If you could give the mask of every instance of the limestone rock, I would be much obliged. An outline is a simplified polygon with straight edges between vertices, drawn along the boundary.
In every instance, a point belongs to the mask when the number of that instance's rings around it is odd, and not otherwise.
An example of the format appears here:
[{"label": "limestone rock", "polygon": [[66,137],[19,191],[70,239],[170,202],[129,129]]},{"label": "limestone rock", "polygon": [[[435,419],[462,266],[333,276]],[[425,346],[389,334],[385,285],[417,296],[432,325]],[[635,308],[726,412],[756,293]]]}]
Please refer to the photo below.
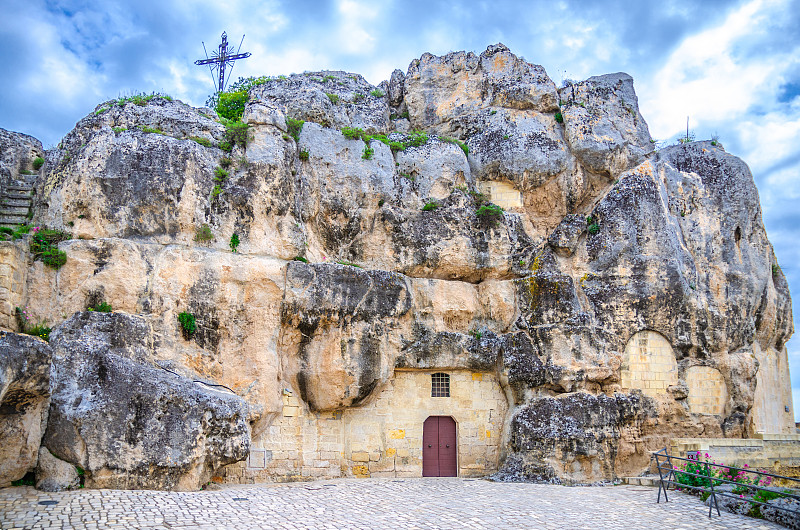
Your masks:
[{"label": "limestone rock", "polygon": [[10,131],[0,128],[0,186],[5,186],[12,180],[28,180],[27,172],[34,174],[33,163],[36,157],[44,157],[44,150],[40,141],[32,136]]},{"label": "limestone rock", "polygon": [[44,445],[57,457],[85,469],[88,487],[195,490],[207,481],[218,467],[245,458],[249,449],[250,427],[247,421],[249,407],[238,396],[224,389],[196,383],[147,362],[154,343],[149,326],[143,319],[119,313],[77,313],[51,335],[54,362],[52,399]]},{"label": "limestone rock", "polygon": [[565,478],[579,483],[592,482],[594,478],[612,475],[601,467],[613,461],[616,443],[621,429],[655,414],[654,406],[645,398],[635,395],[616,395],[612,397],[582,393],[569,393],[555,398],[543,397],[535,399],[515,412],[511,422],[510,449],[513,453],[497,477],[502,480],[511,477],[537,481],[559,482]]},{"label": "limestone rock", "polygon": [[78,488],[80,484],[80,477],[75,466],[53,456],[47,448],[40,447],[38,457],[38,462],[36,470],[36,488],[42,491],[55,492]]},{"label": "limestone rock", "polygon": [[572,83],[560,90],[559,95],[563,104],[561,110],[566,132],[566,138],[574,155],[591,171],[614,177],[640,162],[644,156],[653,151],[653,147],[646,122],[639,112],[637,98],[633,88],[633,79],[624,72],[593,77],[579,83]]},{"label": "limestone rock", "polygon": [[[418,372],[452,371],[454,381],[480,392],[476,397],[460,387],[459,409],[486,405],[487,429],[471,423],[464,472],[476,475],[501,468],[502,478],[591,483],[643,471],[650,454],[678,436],[746,437],[758,431],[793,433],[785,344],[793,331],[788,285],[764,231],[757,192],[747,165],[706,141],[654,151],[628,75],[616,73],[557,88],[542,70],[497,44],[479,55],[460,52],[441,57],[426,54],[376,88],[354,73],[320,72],[267,80],[252,90],[243,115],[250,141],[227,154],[213,146],[224,139],[224,127],[210,111],[156,98],[145,105],[101,106],[50,152],[37,186],[36,224],[70,230],[76,238],[59,244],[69,257],[58,272],[29,259],[23,242],[1,251],[0,260],[22,278],[0,292],[7,324],[14,305],[26,305],[33,320],[62,326],[53,332],[55,394],[46,443],[58,457],[87,469],[87,485],[194,488],[217,467],[244,457],[250,436],[262,451],[261,468],[227,468],[225,479],[235,481],[418,472],[416,426],[385,426],[365,417],[400,405],[388,397],[404,395],[425,413],[442,414],[451,409],[431,405],[429,389],[407,387],[427,380]],[[198,408],[211,411],[199,439],[163,433],[154,411],[163,406],[182,422],[198,422]],[[101,299],[130,314],[92,315],[80,312]],[[344,126],[385,134],[390,146],[377,139],[348,139]],[[184,310],[196,315],[197,331],[184,334],[176,316]],[[102,365],[107,373],[97,394],[86,391]],[[307,120],[296,136],[289,134],[286,118]],[[231,388],[236,396],[205,389],[192,380]],[[139,379],[160,390],[146,395]],[[151,464],[157,471],[150,480],[142,470]],[[505,208],[484,215],[490,202]],[[110,408],[111,397],[127,405]]]},{"label": "limestone rock", "polygon": [[385,95],[380,95],[382,91],[370,84],[360,75],[339,71],[323,71],[298,74],[271,80],[251,90],[251,99],[258,102],[264,102],[281,110],[283,114],[292,118],[317,123],[327,127],[356,127],[372,133],[388,132],[389,116],[389,106]]},{"label": "limestone rock", "polygon": [[559,256],[570,257],[576,250],[579,238],[583,234],[587,227],[586,221],[581,215],[569,214],[564,217],[561,222],[548,238],[548,243]]},{"label": "limestone rock", "polygon": [[35,468],[41,440],[44,430],[50,396],[50,373],[51,349],[45,341],[35,337],[0,331],[0,487],[9,485],[13,481],[23,478],[25,474]]},{"label": "limestone rock", "polygon": [[282,338],[284,350],[299,364],[293,369],[302,398],[314,410],[323,411],[356,405],[370,395],[373,389],[390,377],[394,359],[385,353],[393,350],[391,329],[397,325],[395,320],[409,311],[411,305],[410,288],[406,279],[399,275],[382,271],[364,271],[348,265],[307,265],[292,262],[287,269],[287,294],[281,312],[286,331]]},{"label": "limestone rock", "polygon": [[558,98],[555,85],[541,66],[531,64],[513,54],[502,43],[488,48],[479,57],[471,52],[453,52],[441,58],[428,53],[412,62],[405,77],[405,103],[408,108],[412,127],[462,137],[465,131],[471,128],[468,122],[485,109],[493,107],[544,112],[554,112],[558,107]]}]

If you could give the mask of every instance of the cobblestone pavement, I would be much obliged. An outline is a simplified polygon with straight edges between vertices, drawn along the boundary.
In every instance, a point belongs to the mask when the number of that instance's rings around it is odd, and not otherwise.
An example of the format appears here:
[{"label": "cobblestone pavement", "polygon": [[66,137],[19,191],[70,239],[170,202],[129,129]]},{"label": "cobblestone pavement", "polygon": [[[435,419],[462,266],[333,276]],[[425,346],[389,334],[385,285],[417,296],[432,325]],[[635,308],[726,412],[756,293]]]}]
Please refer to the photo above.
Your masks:
[{"label": "cobblestone pavement", "polygon": [[[771,523],[726,513],[708,519],[707,509],[697,498],[670,492],[670,503],[655,504],[657,489],[638,486],[596,487],[569,487],[526,484],[511,484],[465,479],[343,479],[308,483],[232,486],[216,491],[183,493],[150,491],[86,490],[58,493],[39,492],[30,487],[0,489],[0,525],[3,529],[20,528],[120,528],[351,529],[449,529],[453,528],[602,529],[655,528],[662,529],[774,529],[782,527]],[[59,502],[54,505],[40,505],[47,500]]]}]

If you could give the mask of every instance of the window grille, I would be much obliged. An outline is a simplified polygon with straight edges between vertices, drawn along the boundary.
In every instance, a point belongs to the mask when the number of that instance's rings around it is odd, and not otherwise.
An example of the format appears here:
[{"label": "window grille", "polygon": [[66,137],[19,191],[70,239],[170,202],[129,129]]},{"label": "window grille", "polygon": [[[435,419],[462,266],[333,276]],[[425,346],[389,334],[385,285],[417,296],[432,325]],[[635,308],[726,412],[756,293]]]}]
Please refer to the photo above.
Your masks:
[{"label": "window grille", "polygon": [[434,373],[432,376],[432,384],[431,397],[450,397],[450,378],[449,374],[443,373]]}]

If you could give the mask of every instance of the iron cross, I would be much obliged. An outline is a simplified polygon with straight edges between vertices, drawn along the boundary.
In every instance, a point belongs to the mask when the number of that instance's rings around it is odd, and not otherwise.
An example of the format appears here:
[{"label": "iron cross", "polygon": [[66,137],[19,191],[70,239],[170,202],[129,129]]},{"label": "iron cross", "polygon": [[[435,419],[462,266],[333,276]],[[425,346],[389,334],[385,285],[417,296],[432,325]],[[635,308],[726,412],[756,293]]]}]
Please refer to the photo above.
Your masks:
[{"label": "iron cross", "polygon": [[[232,69],[235,60],[247,58],[251,56],[250,52],[239,53],[242,43],[240,43],[239,49],[234,53],[233,47],[228,45],[227,36],[224,31],[221,36],[222,40],[217,52],[213,52],[210,59],[206,51],[207,59],[194,61],[196,65],[209,65],[213,79],[215,69],[218,70],[218,91],[221,92],[225,90],[225,71],[228,66]],[[203,42],[204,50],[205,46]],[[242,40],[244,39],[244,34]]]}]

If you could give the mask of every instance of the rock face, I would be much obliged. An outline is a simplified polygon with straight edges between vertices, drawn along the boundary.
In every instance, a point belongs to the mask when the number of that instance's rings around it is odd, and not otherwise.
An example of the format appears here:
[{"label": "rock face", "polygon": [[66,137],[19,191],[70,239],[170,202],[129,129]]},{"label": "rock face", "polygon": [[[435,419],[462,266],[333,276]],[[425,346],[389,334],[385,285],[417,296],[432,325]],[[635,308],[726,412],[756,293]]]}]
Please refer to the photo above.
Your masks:
[{"label": "rock face", "polygon": [[47,343],[35,337],[0,331],[0,487],[7,486],[13,481],[23,478],[27,472],[32,471],[36,466],[40,444],[46,422],[49,401],[50,369],[51,352]]},{"label": "rock face", "polygon": [[[318,72],[266,80],[251,90],[243,116],[248,138],[225,153],[226,129],[212,111],[157,97],[141,105],[102,103],[52,150],[37,185],[35,223],[71,232],[73,239],[58,244],[69,258],[57,272],[34,260],[24,267],[25,289],[16,289],[7,305],[26,305],[32,319],[53,324],[53,401],[44,444],[56,457],[86,470],[87,486],[194,489],[214,473],[230,482],[345,476],[420,476],[424,420],[430,416],[452,416],[459,424],[459,474],[586,484],[647,469],[650,451],[664,447],[673,436],[744,437],[760,432],[793,433],[785,342],[793,334],[789,290],[764,230],[757,192],[747,165],[710,141],[678,145],[655,152],[629,76],[616,73],[557,88],[543,70],[496,44],[481,54],[423,55],[376,88],[354,73]],[[433,377],[452,382],[452,400],[432,393]],[[103,315],[80,312],[102,300],[123,312]],[[177,321],[183,311],[194,315],[198,328],[190,334]],[[382,137],[355,140],[345,126]],[[28,254],[16,252],[15,271]]]},{"label": "rock face", "polygon": [[61,325],[51,338],[54,359],[53,390],[47,430],[43,443],[54,456],[85,469],[87,486],[105,488],[131,488],[191,490],[208,481],[218,467],[244,458],[248,452],[250,439],[247,404],[230,391],[194,382],[149,363],[153,341],[149,325],[142,319],[120,313],[78,313]]},{"label": "rock face", "polygon": [[37,175],[33,165],[35,158],[44,156],[44,150],[40,141],[28,135],[5,130],[0,127],[0,185],[4,188],[12,180],[27,180],[31,176]]}]

